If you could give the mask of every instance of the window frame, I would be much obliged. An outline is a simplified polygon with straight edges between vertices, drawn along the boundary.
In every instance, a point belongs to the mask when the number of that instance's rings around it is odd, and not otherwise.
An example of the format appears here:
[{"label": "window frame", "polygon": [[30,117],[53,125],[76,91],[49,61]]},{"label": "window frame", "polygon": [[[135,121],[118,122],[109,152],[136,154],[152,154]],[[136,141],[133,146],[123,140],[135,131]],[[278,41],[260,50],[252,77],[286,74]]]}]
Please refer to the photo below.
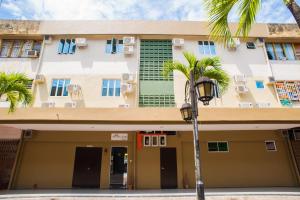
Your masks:
[{"label": "window frame", "polygon": [[[123,53],[124,51],[124,46],[123,39],[114,38],[110,38],[112,39],[106,40],[105,49],[105,54],[116,54]],[[114,44],[113,41],[117,41],[115,43],[115,51],[113,51],[114,47],[113,48]],[[119,42],[122,41],[121,43]]]},{"label": "window frame", "polygon": [[[267,53],[267,50],[266,45],[269,44],[272,46],[272,50],[274,54],[275,58],[274,60],[285,61],[293,61],[297,60],[295,46],[294,48],[294,43],[290,42],[291,43],[279,42],[267,42],[265,45],[266,51]],[[286,50],[285,48],[285,44],[291,44],[294,56],[294,60],[291,60],[287,58]],[[279,58],[277,54],[275,46],[277,44],[279,44],[281,47],[283,51],[284,56],[286,59],[287,60],[279,59]],[[273,60],[271,59],[267,58],[270,60]]]},{"label": "window frame", "polygon": [[[207,147],[208,153],[229,153],[229,142],[227,141],[207,141]],[[216,143],[217,145],[218,150],[216,151],[210,151],[209,148],[209,143]],[[219,143],[226,143],[227,149],[227,151],[220,151],[219,148]]]},{"label": "window frame", "polygon": [[[119,97],[121,96],[121,80],[119,79],[102,79],[101,90],[101,97]],[[110,85],[110,81],[113,81],[113,95],[111,96],[109,94]],[[106,89],[107,90],[105,95],[103,95],[104,83],[104,81],[107,81],[107,86],[105,87]],[[119,91],[119,95],[115,95],[117,94],[117,82],[119,82],[120,88],[119,86],[120,93]]]},{"label": "window frame", "polygon": [[[27,39],[2,39],[2,41],[0,47],[0,58],[30,58],[30,57],[26,55],[26,51],[30,50],[34,50],[38,51],[38,56],[41,50],[41,45],[42,41],[41,40]],[[1,56],[1,53],[4,41],[5,42],[10,42],[10,43],[9,47],[8,45],[7,56]],[[12,54],[14,46],[17,41],[21,42],[20,43],[19,49],[17,54],[19,55],[12,57]],[[40,43],[40,49],[34,49],[36,43]],[[29,42],[29,46],[26,48],[25,44],[28,42]]]},{"label": "window frame", "polygon": [[[67,80],[69,80],[68,86],[69,85],[71,84],[71,79],[69,78],[53,78],[51,81],[50,89],[50,93],[49,96],[52,97],[67,97],[69,96],[69,92],[67,90],[66,81]],[[62,95],[57,95],[58,91],[59,81],[61,80],[65,81],[63,83],[61,94]],[[53,83],[54,80],[57,80],[57,84],[55,90],[55,94],[53,95],[51,95],[52,91]],[[66,90],[67,92],[67,95],[64,95],[65,93]]]},{"label": "window frame", "polygon": [[[277,152],[277,150],[276,141],[274,140],[265,140],[264,142],[266,151],[269,152]],[[275,149],[273,150],[268,149],[267,143],[269,142],[272,142],[274,145]]]},{"label": "window frame", "polygon": [[[217,54],[215,42],[210,40],[199,40],[198,43],[198,50],[201,55],[212,56],[216,56]],[[209,47],[208,48],[209,53],[207,54],[205,51],[205,46]],[[213,48],[214,50],[214,55],[212,52],[212,48],[211,46],[215,47]],[[207,45],[205,45],[205,42],[207,42]],[[200,51],[200,49],[201,47],[202,51]]]},{"label": "window frame", "polygon": [[[77,46],[75,40],[75,38],[60,38],[59,41],[58,45],[57,54],[62,55],[72,55],[76,53]],[[68,49],[65,49],[65,44],[66,46],[67,41],[71,41],[68,44]],[[60,46],[62,42],[63,40],[63,43],[61,47],[60,49]]]}]

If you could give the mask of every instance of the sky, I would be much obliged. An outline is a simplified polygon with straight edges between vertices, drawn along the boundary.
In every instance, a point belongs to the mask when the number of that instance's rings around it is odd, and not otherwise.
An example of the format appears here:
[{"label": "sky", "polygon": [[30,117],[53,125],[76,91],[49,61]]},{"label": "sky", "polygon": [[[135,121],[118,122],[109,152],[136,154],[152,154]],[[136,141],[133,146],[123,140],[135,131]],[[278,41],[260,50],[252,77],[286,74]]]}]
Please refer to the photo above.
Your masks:
[{"label": "sky", "polygon": [[[46,20],[132,20],[130,19],[139,20],[193,20],[191,21],[207,19],[202,0],[2,0],[2,4],[0,8],[0,19],[23,19]],[[261,10],[257,17],[257,22],[278,23],[291,23],[295,22],[292,16],[283,3],[283,0],[262,0]],[[234,11],[231,14],[230,21],[236,21],[238,18]],[[299,3],[300,3],[300,0],[295,0]]]}]

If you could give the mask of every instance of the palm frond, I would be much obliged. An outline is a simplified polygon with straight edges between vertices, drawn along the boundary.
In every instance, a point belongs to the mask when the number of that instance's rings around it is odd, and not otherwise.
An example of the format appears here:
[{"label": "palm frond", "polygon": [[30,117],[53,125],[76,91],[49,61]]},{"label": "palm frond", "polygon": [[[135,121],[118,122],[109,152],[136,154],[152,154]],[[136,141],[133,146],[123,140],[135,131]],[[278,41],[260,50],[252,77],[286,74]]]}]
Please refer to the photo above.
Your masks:
[{"label": "palm frond", "polygon": [[205,70],[203,74],[203,76],[204,76],[217,81],[220,87],[221,93],[223,93],[228,89],[230,81],[230,78],[227,72],[220,68],[216,69],[217,68],[210,68],[212,69]]},{"label": "palm frond", "polygon": [[163,76],[168,77],[172,72],[176,70],[176,71],[180,71],[181,72],[188,78],[189,78],[189,72],[190,72],[188,68],[188,67],[181,63],[177,61],[173,61],[169,60],[170,61],[166,61],[163,66],[163,73],[162,71]]},{"label": "palm frond", "polygon": [[259,0],[242,0],[242,1],[239,6],[239,12],[240,18],[238,27],[237,31],[235,35],[237,36],[241,36],[245,37],[248,36],[249,33],[252,26],[255,21],[256,17],[256,13],[257,14],[261,4],[261,1]]}]

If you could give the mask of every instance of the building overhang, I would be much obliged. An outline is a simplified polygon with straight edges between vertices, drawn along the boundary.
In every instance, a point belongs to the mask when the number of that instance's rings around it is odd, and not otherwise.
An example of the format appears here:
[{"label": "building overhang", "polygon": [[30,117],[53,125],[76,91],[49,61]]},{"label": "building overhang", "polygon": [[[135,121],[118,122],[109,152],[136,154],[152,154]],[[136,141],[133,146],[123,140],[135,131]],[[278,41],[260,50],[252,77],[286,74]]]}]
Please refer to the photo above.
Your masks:
[{"label": "building overhang", "polygon": [[[179,110],[179,108],[130,108],[126,109],[116,108],[78,108],[74,109],[62,108],[20,108],[14,113],[7,113],[7,109],[0,109],[0,122],[3,126],[21,129],[46,130],[79,131],[116,131],[121,130],[126,131],[149,130],[171,130],[186,131],[191,130],[191,125],[182,120]],[[300,109],[279,108],[257,109],[221,108],[199,108],[199,129],[208,131],[213,130],[273,130],[286,129],[300,127]]]}]

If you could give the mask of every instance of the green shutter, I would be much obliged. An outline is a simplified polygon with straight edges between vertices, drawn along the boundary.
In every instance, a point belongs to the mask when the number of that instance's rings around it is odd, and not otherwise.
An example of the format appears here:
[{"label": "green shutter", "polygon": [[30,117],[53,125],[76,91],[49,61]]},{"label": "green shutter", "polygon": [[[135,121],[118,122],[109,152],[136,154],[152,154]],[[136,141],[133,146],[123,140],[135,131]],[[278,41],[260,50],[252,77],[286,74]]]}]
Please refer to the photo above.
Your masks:
[{"label": "green shutter", "polygon": [[140,86],[139,103],[140,107],[171,107],[175,106],[174,94],[173,81],[173,74],[171,74],[167,77],[162,76],[163,64],[166,60],[172,60],[173,57],[172,52],[172,40],[141,40],[140,61],[140,69],[139,74]]}]

